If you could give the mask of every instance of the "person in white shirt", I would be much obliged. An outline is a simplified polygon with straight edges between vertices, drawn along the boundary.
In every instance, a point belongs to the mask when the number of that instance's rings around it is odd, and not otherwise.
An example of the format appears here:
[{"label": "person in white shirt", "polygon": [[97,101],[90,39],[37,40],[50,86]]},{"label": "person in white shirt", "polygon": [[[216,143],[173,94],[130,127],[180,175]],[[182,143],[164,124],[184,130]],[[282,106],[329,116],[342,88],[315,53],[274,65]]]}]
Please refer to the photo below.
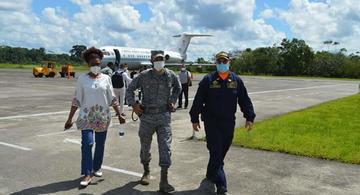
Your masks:
[{"label": "person in white shirt", "polygon": [[187,109],[188,105],[188,96],[189,86],[191,86],[191,81],[193,77],[190,71],[186,70],[186,68],[184,64],[181,66],[181,70],[178,75],[180,81],[182,86],[182,90],[179,96],[178,102],[178,106],[177,109],[181,109],[182,107],[182,99],[183,93],[185,98],[185,103],[184,108]]},{"label": "person in white shirt", "polygon": [[[81,148],[82,155],[81,160],[81,173],[84,177],[80,184],[82,186],[87,186],[91,182],[92,176],[102,177],[101,167],[103,160],[105,143],[107,131],[111,121],[111,115],[109,107],[112,106],[117,114],[120,123],[125,123],[125,119],[120,114],[118,106],[118,101],[114,93],[110,77],[100,72],[100,62],[103,56],[102,51],[93,47],[83,52],[83,57],[90,68],[90,72],[86,74],[80,75],[77,81],[75,95],[73,99],[71,109],[67,120],[64,127],[65,130],[70,128],[73,124],[72,120],[73,116],[78,108],[80,109],[76,124],[82,135]],[[95,145],[94,159],[92,155],[92,146]]]},{"label": "person in white shirt", "polygon": [[[129,76],[127,70],[128,67],[127,64],[121,64],[119,69],[113,73],[112,79],[113,89],[114,87],[114,92],[116,96],[119,100],[120,110],[121,115],[124,116],[125,116],[124,110],[125,96],[126,88],[130,83],[132,80]],[[120,75],[119,77],[116,75]]]}]

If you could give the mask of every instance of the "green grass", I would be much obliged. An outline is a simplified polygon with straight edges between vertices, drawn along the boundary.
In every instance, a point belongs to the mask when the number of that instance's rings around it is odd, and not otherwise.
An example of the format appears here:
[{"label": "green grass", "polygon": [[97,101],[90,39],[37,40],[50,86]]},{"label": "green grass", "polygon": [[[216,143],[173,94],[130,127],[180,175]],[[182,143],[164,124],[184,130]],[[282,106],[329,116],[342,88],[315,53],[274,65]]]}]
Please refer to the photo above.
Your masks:
[{"label": "green grass", "polygon": [[0,64],[0,68],[3,69],[31,69],[37,65],[27,64]]},{"label": "green grass", "polygon": [[273,151],[288,153],[292,154],[340,161],[350,163],[360,164],[360,94],[355,95],[321,104],[301,111],[294,112],[271,119],[266,120],[255,124],[253,130],[249,132],[242,128],[235,129],[234,144],[245,147]]}]

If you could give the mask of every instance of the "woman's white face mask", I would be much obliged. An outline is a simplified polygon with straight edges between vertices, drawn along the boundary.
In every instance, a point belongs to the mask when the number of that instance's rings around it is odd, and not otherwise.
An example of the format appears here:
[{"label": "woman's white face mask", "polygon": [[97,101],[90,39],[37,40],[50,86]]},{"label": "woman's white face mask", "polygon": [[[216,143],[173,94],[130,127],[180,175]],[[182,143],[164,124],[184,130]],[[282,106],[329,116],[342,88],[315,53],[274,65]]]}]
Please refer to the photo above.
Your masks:
[{"label": "woman's white face mask", "polygon": [[101,69],[100,66],[92,66],[91,65],[90,70],[94,75],[98,75],[99,74]]},{"label": "woman's white face mask", "polygon": [[154,69],[158,71],[160,71],[164,68],[165,64],[165,61],[155,61],[154,64]]}]

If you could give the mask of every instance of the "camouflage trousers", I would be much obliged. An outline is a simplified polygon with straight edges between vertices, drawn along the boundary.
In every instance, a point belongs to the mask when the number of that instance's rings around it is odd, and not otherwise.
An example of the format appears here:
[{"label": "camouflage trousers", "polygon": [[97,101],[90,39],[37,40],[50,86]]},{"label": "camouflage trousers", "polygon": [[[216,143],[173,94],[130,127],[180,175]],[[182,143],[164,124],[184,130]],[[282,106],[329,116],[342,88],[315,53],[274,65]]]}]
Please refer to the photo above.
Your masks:
[{"label": "camouflage trousers", "polygon": [[172,135],[170,123],[171,121],[171,112],[164,112],[166,113],[154,114],[143,114],[140,118],[140,123],[139,134],[141,147],[140,152],[140,158],[142,164],[149,164],[151,157],[151,146],[153,134],[156,132],[157,136],[159,156],[159,166],[163,168],[168,168],[171,164],[171,149]]}]

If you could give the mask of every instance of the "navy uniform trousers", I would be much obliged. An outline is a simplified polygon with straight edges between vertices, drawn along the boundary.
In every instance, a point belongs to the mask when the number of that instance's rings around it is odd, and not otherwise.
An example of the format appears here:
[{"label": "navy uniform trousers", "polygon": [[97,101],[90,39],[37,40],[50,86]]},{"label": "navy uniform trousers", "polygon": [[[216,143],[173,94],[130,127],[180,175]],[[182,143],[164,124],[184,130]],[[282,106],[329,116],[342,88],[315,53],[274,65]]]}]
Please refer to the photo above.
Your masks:
[{"label": "navy uniform trousers", "polygon": [[208,163],[206,177],[213,182],[219,187],[221,186],[227,188],[227,184],[224,169],[223,170],[224,163],[224,159],[232,143],[234,131],[235,124],[235,120],[216,120],[209,118],[205,118],[204,121],[206,136],[207,147],[209,151],[210,155],[209,161]]}]

